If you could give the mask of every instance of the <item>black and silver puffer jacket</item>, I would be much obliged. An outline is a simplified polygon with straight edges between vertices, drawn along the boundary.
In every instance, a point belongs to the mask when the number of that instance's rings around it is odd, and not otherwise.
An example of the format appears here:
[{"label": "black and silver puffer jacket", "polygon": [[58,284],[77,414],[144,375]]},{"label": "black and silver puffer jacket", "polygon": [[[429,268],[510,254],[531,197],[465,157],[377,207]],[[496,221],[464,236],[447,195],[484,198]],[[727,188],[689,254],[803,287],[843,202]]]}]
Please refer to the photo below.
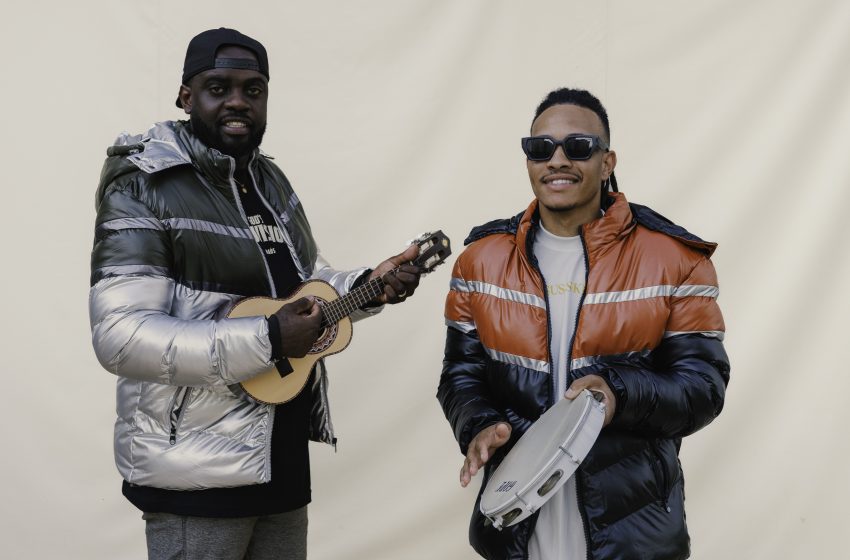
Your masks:
[{"label": "black and silver puffer jacket", "polygon": [[[96,197],[97,217],[91,267],[90,318],[95,354],[104,368],[118,376],[115,457],[119,472],[129,483],[160,488],[186,490],[267,483],[271,478],[270,451],[274,407],[253,402],[238,389],[238,383],[272,366],[267,320],[261,317],[227,319],[223,316],[234,302],[249,295],[286,296],[276,293],[264,256],[252,236],[235,190],[234,159],[202,144],[184,122],[162,122],[140,136],[121,135],[105,161]],[[302,207],[285,176],[269,157],[256,151],[249,166],[252,182],[278,222],[302,279],[320,278],[344,294],[365,269],[342,272],[332,269],[319,254]],[[313,393],[311,438],[329,443],[335,441],[327,400],[327,376],[321,361],[308,389]],[[352,318],[360,319],[368,313],[357,312]]]}]

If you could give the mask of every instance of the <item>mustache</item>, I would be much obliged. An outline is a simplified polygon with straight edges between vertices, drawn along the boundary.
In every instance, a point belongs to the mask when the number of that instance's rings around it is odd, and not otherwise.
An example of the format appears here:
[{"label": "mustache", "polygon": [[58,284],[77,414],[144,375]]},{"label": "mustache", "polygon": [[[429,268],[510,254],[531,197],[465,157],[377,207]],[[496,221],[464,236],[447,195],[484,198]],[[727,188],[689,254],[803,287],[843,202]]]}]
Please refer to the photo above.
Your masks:
[{"label": "mustache", "polygon": [[219,124],[231,120],[237,120],[253,126],[253,119],[250,118],[247,113],[235,112],[230,112],[219,118],[217,121]]},{"label": "mustache", "polygon": [[[241,141],[234,143],[224,137],[218,127],[219,119],[213,120],[208,123],[195,113],[190,113],[189,118],[191,129],[195,136],[207,147],[216,149],[222,153],[234,157],[239,157],[251,154],[261,143],[266,130],[266,124],[258,128],[252,120],[250,134]],[[230,118],[236,120],[237,118],[233,112]]]}]

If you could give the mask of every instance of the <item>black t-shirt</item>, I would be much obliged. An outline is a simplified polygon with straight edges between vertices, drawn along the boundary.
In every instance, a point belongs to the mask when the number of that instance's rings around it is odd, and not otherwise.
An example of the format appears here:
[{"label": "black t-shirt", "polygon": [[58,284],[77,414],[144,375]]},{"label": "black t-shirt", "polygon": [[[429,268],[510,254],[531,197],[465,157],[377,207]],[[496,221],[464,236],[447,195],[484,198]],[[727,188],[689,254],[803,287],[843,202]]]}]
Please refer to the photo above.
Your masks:
[{"label": "black t-shirt", "polygon": [[[123,493],[134,505],[143,511],[210,517],[240,517],[275,514],[296,509],[307,505],[311,499],[310,469],[308,448],[311,401],[310,390],[312,376],[303,392],[289,402],[275,406],[271,451],[272,476],[270,483],[230,488],[214,488],[192,491],[177,491],[134,485],[124,482]],[[271,213],[252,187],[239,188],[240,200],[247,216],[250,228],[268,263],[279,298],[287,296],[299,285],[300,279],[282,234]]]}]

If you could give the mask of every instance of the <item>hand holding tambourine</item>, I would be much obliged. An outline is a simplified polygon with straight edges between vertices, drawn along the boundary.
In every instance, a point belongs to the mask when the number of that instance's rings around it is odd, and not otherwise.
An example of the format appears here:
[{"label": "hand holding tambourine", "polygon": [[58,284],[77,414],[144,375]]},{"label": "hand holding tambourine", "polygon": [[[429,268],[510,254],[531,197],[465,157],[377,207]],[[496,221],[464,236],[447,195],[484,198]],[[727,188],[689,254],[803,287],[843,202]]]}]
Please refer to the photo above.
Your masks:
[{"label": "hand holding tambourine", "polygon": [[[501,422],[481,430],[470,443],[460,473],[460,485],[465,488],[471,480],[489,459],[493,455],[494,451],[508,442],[511,432],[511,426],[505,422]],[[597,400],[605,406],[605,414],[603,426],[608,425],[612,420],[616,406],[616,398],[604,378],[596,375],[588,375],[574,381],[565,394],[565,399],[572,400],[581,394],[582,390],[586,389],[597,396]]]},{"label": "hand holding tambourine", "polygon": [[[572,400],[579,396],[582,390],[586,389],[595,394],[600,402],[605,405],[605,417],[603,426],[607,426],[613,418],[616,407],[616,398],[604,378],[591,374],[576,380],[571,384],[565,395],[566,398]],[[597,396],[601,394],[602,396],[601,401]]]},{"label": "hand holding tambourine", "polygon": [[572,475],[590,451],[598,436],[606,419],[606,408],[602,401],[607,397],[596,380],[587,380],[589,385],[599,390],[592,392],[587,389],[581,389],[574,399],[563,398],[541,415],[521,437],[490,476],[480,498],[479,509],[493,527],[498,530],[516,524],[534,513],[561,488]]}]

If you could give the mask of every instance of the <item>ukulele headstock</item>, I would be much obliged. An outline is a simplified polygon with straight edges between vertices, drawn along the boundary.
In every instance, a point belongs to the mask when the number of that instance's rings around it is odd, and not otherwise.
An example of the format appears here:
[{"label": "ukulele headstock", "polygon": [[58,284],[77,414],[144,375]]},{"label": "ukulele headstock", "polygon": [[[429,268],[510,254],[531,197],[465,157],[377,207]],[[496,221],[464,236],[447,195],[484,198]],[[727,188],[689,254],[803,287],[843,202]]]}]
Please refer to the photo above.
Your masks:
[{"label": "ukulele headstock", "polygon": [[451,254],[450,239],[440,230],[433,232],[427,232],[420,235],[409,243],[416,244],[420,249],[420,253],[411,263],[423,269],[423,274],[427,274],[444,262]]}]

